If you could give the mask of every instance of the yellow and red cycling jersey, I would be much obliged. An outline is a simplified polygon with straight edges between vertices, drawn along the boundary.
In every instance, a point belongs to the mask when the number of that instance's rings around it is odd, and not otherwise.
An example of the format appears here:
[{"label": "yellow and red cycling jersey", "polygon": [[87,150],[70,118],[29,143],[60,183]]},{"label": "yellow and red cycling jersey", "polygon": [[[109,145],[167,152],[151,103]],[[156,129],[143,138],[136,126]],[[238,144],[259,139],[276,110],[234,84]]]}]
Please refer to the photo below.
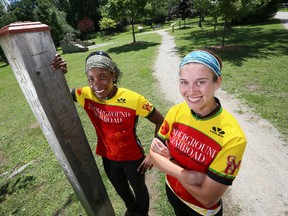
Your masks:
[{"label": "yellow and red cycling jersey", "polygon": [[[184,102],[171,108],[167,114],[159,132],[158,136],[164,140],[169,140],[168,147],[173,158],[185,169],[194,170],[206,173],[212,179],[222,184],[231,185],[233,181],[238,174],[242,158],[246,145],[246,139],[244,133],[235,119],[230,113],[221,107],[218,111],[211,116],[202,119],[193,115],[187,104]],[[168,185],[180,199],[190,206],[199,213],[206,208],[190,194],[181,184],[176,178],[166,175],[166,181]],[[216,209],[220,205],[217,204],[208,209]],[[193,208],[195,205],[197,209]]]},{"label": "yellow and red cycling jersey", "polygon": [[148,117],[155,109],[153,105],[143,96],[133,91],[123,88],[118,88],[116,95],[109,99],[103,100],[97,98],[89,87],[75,89],[75,94],[77,102],[84,108],[92,122],[98,136],[96,154],[107,158],[111,160],[120,161],[137,160],[144,156],[144,151],[138,138],[136,132],[136,127],[139,116]]}]

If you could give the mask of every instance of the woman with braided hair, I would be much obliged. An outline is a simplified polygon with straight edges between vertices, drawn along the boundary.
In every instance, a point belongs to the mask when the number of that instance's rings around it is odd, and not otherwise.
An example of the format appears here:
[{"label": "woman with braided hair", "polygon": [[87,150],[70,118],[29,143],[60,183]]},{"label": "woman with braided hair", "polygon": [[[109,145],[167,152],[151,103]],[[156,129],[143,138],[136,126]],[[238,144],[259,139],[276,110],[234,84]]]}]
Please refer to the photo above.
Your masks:
[{"label": "woman with braided hair", "polygon": [[[140,141],[137,136],[136,132],[136,128],[139,116],[145,117],[150,121],[155,124],[155,132],[156,134],[163,121],[163,117],[157,109],[143,96],[135,92],[125,88],[119,88],[117,85],[122,74],[120,70],[108,54],[102,51],[91,52],[86,59],[86,65],[85,69],[88,82],[88,86],[72,89],[71,91],[74,101],[78,103],[87,113],[96,131],[98,139],[97,140],[96,154],[102,156],[102,160],[105,172],[115,189],[126,205],[127,210],[124,216],[147,216],[149,209],[149,196],[145,182],[144,172],[152,167],[148,157],[145,157],[145,153]],[[66,62],[57,54],[52,64],[52,68],[56,69],[60,68],[64,73],[67,69]]]}]

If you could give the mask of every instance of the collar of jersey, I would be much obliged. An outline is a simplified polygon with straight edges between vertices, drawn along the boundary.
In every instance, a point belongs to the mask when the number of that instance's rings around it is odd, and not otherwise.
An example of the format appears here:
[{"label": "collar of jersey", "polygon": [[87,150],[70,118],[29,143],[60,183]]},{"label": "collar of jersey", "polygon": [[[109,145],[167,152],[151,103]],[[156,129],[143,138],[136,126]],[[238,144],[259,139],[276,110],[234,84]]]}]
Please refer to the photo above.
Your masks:
[{"label": "collar of jersey", "polygon": [[197,120],[208,120],[216,116],[220,113],[221,113],[222,109],[221,103],[220,102],[218,98],[214,97],[215,100],[218,105],[213,111],[208,114],[204,116],[200,116],[192,110],[191,111],[193,117]]}]

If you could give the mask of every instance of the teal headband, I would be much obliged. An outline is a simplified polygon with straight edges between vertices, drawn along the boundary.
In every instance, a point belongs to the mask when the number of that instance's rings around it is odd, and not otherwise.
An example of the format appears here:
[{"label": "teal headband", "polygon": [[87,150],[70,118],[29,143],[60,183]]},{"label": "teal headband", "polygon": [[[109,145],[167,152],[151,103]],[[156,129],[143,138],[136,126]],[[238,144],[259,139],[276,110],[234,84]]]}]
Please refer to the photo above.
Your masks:
[{"label": "teal headband", "polygon": [[221,69],[220,64],[216,57],[213,56],[213,55],[206,51],[202,50],[199,50],[191,52],[184,57],[181,61],[179,65],[179,69],[180,69],[185,65],[189,63],[199,63],[208,66],[217,76],[217,77],[221,76]]}]

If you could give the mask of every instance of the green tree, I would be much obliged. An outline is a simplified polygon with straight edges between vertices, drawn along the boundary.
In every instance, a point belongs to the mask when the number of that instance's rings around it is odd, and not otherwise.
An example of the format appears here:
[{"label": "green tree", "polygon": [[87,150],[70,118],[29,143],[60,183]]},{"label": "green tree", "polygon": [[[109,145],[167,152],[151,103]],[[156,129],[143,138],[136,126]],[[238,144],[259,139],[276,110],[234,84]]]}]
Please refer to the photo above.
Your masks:
[{"label": "green tree", "polygon": [[[222,38],[222,46],[226,45],[225,44],[225,38],[228,31],[231,27],[233,19],[234,20],[239,20],[244,17],[255,8],[260,7],[258,6],[264,5],[271,1],[272,0],[256,0],[252,1],[242,0],[212,0],[208,1],[204,0],[205,1],[199,0],[194,0],[194,4],[197,8],[198,7],[205,5],[207,12],[211,15],[212,15],[216,26],[217,22],[218,18],[222,19],[224,23],[223,25]],[[215,30],[216,27],[213,29]]]},{"label": "green tree", "polygon": [[260,4],[253,7],[251,7],[250,11],[244,16],[240,19],[235,20],[231,21],[236,24],[249,24],[254,23],[267,21],[269,19],[274,17],[277,12],[279,8],[279,4],[281,3],[281,0],[271,0],[268,2],[263,2]]},{"label": "green tree", "polygon": [[7,5],[1,4],[1,10],[5,10],[0,15],[0,25],[6,25],[13,22],[20,21],[30,21],[32,22],[39,21],[50,26],[51,30],[51,35],[54,42],[56,46],[61,45],[59,41],[63,38],[66,33],[75,34],[75,30],[67,24],[66,19],[66,14],[63,12],[58,10],[53,4],[56,4],[58,2],[56,0],[52,1],[48,0],[24,0],[16,2]]},{"label": "green tree", "polygon": [[204,18],[202,18],[206,15],[208,15],[212,17],[213,18],[214,26],[214,33],[216,33],[217,23],[218,25],[218,20],[221,15],[221,12],[219,6],[218,8],[218,3],[217,1],[205,0],[194,0],[193,3],[193,7],[200,13],[199,16],[199,22],[202,22]]},{"label": "green tree", "polygon": [[128,20],[128,21],[132,26],[132,32],[133,40],[134,44],[136,42],[134,25],[136,20],[138,21],[141,20],[142,14],[143,16],[144,9],[147,3],[147,0],[110,0],[109,2],[101,7],[101,13],[103,17],[109,18],[114,20],[117,22],[124,22]]},{"label": "green tree", "polygon": [[66,21],[66,16],[65,12],[60,11],[50,2],[46,0],[38,0],[37,6],[34,11],[34,16],[36,20],[48,25],[51,29],[51,36],[53,40],[55,45],[58,46],[60,45],[60,40],[64,39],[64,35],[68,33],[68,34],[75,35],[75,31]]},{"label": "green tree", "polygon": [[179,9],[179,14],[181,18],[184,22],[184,27],[186,24],[185,22],[187,17],[191,16],[191,7],[188,0],[180,0],[180,3],[178,7]]},{"label": "green tree", "polygon": [[148,21],[152,28],[152,24],[155,23],[164,23],[168,15],[169,8],[168,3],[168,1],[150,0],[148,0],[148,1],[144,9],[144,13],[142,13],[142,22],[146,22]]},{"label": "green tree", "polygon": [[13,15],[17,17],[17,21],[34,21],[35,19],[33,10],[37,7],[37,1],[35,0],[21,0],[23,1],[19,1],[11,3],[8,7],[8,12],[13,14]]},{"label": "green tree", "polygon": [[220,14],[222,18],[224,21],[223,32],[222,41],[222,45],[223,47],[225,42],[225,38],[227,31],[231,26],[233,20],[239,20],[244,17],[248,15],[253,9],[269,3],[272,0],[256,0],[252,1],[240,0],[221,0],[223,1],[219,1],[218,5]]},{"label": "green tree", "polygon": [[97,0],[63,0],[59,0],[57,4],[56,2],[55,4],[59,10],[64,11],[67,15],[66,19],[67,19],[68,24],[69,24],[75,29],[77,29],[80,20],[82,20],[86,17],[92,20],[93,21],[95,30],[99,30],[99,22],[101,18],[101,14],[99,8],[99,1]]},{"label": "green tree", "polygon": [[[6,12],[5,13],[5,8],[4,3],[3,5],[1,1],[0,8],[0,22],[3,26],[2,22],[2,19],[4,15]],[[1,47],[0,48],[0,60],[4,60],[6,63],[7,65],[7,60],[6,56],[5,56],[3,51]],[[2,26],[0,26],[0,30],[1,28]]]},{"label": "green tree", "polygon": [[[16,21],[17,21],[17,17],[12,13],[7,11],[8,6],[5,1],[0,1],[0,29],[5,26]],[[0,59],[4,61],[7,65],[8,63],[8,61],[5,55],[3,50],[2,49],[0,45]]]},{"label": "green tree", "polygon": [[108,33],[108,35],[112,33],[112,29],[115,29],[116,27],[116,22],[113,20],[105,17],[101,19],[100,22],[100,29],[106,32],[107,35]]}]

